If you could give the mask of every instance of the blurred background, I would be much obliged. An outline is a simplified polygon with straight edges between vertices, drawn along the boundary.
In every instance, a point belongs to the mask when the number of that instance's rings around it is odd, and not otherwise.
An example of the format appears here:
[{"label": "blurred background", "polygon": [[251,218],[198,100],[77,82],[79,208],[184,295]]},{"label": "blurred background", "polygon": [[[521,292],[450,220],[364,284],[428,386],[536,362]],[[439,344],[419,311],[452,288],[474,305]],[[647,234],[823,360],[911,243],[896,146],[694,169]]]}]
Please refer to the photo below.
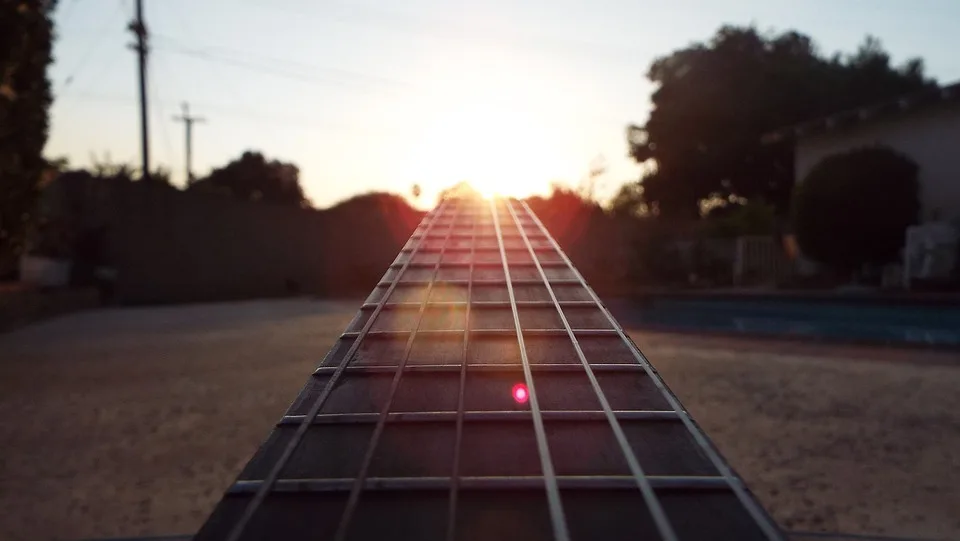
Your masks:
[{"label": "blurred background", "polygon": [[[192,533],[421,220],[444,195],[466,184],[485,196],[519,197],[531,207],[780,523],[795,532],[948,539],[960,537],[957,394],[960,335],[960,96],[960,4],[950,0],[807,1],[547,2],[268,2],[260,0],[0,0],[0,331],[0,478],[10,481],[0,500],[17,511],[0,520],[0,539]],[[228,428],[217,425],[215,411],[242,411],[251,423]],[[229,391],[238,384],[255,390],[243,397]]]}]

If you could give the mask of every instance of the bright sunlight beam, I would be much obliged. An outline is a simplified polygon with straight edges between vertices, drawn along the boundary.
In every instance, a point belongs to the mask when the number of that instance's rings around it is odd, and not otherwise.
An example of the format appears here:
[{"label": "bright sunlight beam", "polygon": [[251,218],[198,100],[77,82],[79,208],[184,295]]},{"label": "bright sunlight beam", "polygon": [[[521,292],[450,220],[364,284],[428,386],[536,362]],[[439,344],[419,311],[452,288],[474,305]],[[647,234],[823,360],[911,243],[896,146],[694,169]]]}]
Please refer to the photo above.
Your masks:
[{"label": "bright sunlight beam", "polygon": [[549,149],[550,133],[532,121],[531,117],[523,112],[484,104],[477,104],[438,112],[424,127],[420,133],[418,149],[411,154],[405,168],[405,176],[416,179],[431,191],[437,192],[460,181],[466,181],[485,197],[499,196],[525,197],[536,194],[548,194],[551,180],[557,179]]}]

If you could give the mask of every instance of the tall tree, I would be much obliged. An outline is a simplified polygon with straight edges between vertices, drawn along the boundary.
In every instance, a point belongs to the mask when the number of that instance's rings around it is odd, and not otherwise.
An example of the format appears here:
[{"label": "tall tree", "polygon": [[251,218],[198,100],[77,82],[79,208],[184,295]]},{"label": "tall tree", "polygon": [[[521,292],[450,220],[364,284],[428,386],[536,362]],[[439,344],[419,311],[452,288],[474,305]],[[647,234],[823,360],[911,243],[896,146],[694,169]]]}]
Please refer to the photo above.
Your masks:
[{"label": "tall tree", "polygon": [[42,156],[48,133],[48,109],[51,103],[51,92],[46,72],[51,60],[53,33],[52,12],[55,6],[55,0],[0,0],[0,269],[22,250],[25,233],[33,217],[39,194],[39,187],[46,164]]},{"label": "tall tree", "polygon": [[724,26],[710,41],[692,45],[653,61],[647,77],[658,86],[652,96],[653,109],[645,126],[632,126],[627,133],[632,156],[639,162],[650,160],[656,165],[642,182],[644,199],[653,211],[665,215],[690,218],[698,215],[698,201],[713,194],[763,198],[785,211],[792,188],[792,147],[787,143],[765,146],[760,143],[763,134],[780,127],[900,95],[935,84],[924,77],[922,60],[913,59],[895,68],[878,40],[869,36],[855,55],[824,57],[809,37],[794,31],[765,36],[753,28]]},{"label": "tall tree", "polygon": [[201,192],[220,193],[244,200],[284,204],[306,207],[310,205],[299,182],[299,170],[296,165],[275,160],[268,160],[259,152],[246,151],[240,158],[212,171],[208,176],[195,182],[189,186],[188,190]]}]

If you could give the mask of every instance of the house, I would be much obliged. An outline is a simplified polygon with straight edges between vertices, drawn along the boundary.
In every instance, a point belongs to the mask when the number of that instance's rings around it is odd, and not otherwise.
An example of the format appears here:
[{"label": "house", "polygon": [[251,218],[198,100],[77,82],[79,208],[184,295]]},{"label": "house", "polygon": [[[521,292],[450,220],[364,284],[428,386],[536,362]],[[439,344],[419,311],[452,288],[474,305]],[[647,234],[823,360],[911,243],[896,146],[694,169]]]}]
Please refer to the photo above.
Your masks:
[{"label": "house", "polygon": [[799,184],[813,167],[827,156],[863,147],[881,145],[890,147],[908,156],[919,165],[921,222],[940,220],[960,224],[960,82],[886,102],[843,112],[782,129],[766,135],[763,140],[766,144],[793,139],[795,146],[795,179]]}]

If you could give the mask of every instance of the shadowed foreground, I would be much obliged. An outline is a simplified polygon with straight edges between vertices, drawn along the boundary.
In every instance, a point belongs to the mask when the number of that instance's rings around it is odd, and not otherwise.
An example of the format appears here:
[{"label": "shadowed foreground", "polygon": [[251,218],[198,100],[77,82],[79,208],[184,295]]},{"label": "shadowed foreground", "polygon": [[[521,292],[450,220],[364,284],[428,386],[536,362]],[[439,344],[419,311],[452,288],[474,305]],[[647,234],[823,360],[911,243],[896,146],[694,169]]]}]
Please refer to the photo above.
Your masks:
[{"label": "shadowed foreground", "polygon": [[[0,336],[0,477],[3,481],[1,539],[71,539],[194,532],[294,397],[307,376],[354,314],[357,302],[288,300],[124,310],[103,310],[68,316]],[[632,333],[639,345],[776,519],[788,530],[821,530],[937,538],[960,537],[960,463],[950,454],[960,447],[960,366],[949,366],[957,354],[807,346],[795,344]]]}]

